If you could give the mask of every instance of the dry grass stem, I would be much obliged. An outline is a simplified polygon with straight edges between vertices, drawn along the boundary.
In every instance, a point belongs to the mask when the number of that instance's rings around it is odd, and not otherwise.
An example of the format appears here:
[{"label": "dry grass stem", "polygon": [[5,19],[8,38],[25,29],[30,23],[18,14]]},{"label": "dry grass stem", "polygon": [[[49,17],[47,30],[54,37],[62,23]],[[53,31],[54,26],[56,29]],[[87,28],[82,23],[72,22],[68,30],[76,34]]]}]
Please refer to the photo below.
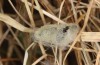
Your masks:
[{"label": "dry grass stem", "polygon": [[42,11],[41,12],[41,8],[37,0],[35,0],[36,5],[41,17],[44,25],[45,23],[46,25],[46,21]]},{"label": "dry grass stem", "polygon": [[[81,37],[82,41],[95,42],[100,42],[100,32],[82,32]],[[95,35],[94,36],[94,34],[95,34]]]},{"label": "dry grass stem", "polygon": [[[33,32],[33,30],[22,25],[12,18],[10,16],[0,13],[0,20],[6,23],[7,24],[8,24],[17,29],[24,32]],[[17,25],[16,26],[16,24],[17,24]]]},{"label": "dry grass stem", "polygon": [[23,0],[24,3],[28,14],[30,20],[33,27],[35,27],[35,25],[32,14],[28,4],[28,1],[27,0]]},{"label": "dry grass stem", "polygon": [[25,23],[31,27],[32,27],[32,26],[28,21],[24,19],[21,15],[16,9],[11,1],[12,0],[8,0],[11,5],[12,6],[14,10],[18,15]]}]

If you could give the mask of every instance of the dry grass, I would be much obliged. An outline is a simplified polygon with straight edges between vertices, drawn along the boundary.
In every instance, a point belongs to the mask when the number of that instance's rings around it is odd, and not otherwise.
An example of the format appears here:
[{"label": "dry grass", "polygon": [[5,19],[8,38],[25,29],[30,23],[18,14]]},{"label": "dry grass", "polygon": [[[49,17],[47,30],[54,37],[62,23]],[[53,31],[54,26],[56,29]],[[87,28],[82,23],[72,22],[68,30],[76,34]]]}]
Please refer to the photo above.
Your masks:
[{"label": "dry grass", "polygon": [[[4,9],[4,0],[0,0],[0,65],[11,65],[8,63],[11,63],[13,65],[17,65],[16,60],[24,64],[22,65],[37,65],[35,64],[44,65],[100,65],[100,1],[98,0],[89,0],[85,1],[81,0],[42,0],[16,0],[16,5],[11,1],[13,0],[8,0],[8,2],[14,11],[16,13],[12,14],[14,13],[5,12]],[[63,50],[56,48],[58,47],[51,47],[49,51],[48,48],[43,46],[40,41],[38,44],[32,42],[31,38],[29,34],[34,32],[37,28],[38,27],[48,24],[56,24],[54,23],[61,24],[75,23],[80,26],[80,30],[75,40],[69,45],[68,44],[68,49],[65,51],[61,51]],[[71,52],[74,52],[74,57],[77,59],[74,59],[74,61],[69,61],[68,57],[71,55]],[[25,52],[25,57],[23,54],[23,52]],[[5,42],[6,39],[9,42]],[[76,62],[76,64],[74,64],[74,62],[75,60]],[[5,9],[8,11],[9,11],[9,9]],[[16,56],[17,57],[12,57],[12,56]],[[69,59],[73,59],[73,56],[72,58]],[[24,60],[23,57],[23,55],[24,56]],[[4,54],[6,55],[3,55]]]}]

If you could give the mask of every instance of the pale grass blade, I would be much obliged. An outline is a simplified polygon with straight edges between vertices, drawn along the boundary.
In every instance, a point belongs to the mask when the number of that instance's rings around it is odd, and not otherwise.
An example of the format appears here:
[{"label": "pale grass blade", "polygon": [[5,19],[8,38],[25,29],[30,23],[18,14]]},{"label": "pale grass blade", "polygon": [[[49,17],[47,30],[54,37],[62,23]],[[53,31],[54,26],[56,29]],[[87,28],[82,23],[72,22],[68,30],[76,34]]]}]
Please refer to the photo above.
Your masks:
[{"label": "pale grass blade", "polygon": [[100,32],[82,32],[81,37],[82,41],[91,42],[100,42]]},{"label": "pale grass blade", "polygon": [[19,30],[23,32],[33,32],[33,30],[24,26],[9,16],[5,14],[0,13],[0,20],[5,23]]}]

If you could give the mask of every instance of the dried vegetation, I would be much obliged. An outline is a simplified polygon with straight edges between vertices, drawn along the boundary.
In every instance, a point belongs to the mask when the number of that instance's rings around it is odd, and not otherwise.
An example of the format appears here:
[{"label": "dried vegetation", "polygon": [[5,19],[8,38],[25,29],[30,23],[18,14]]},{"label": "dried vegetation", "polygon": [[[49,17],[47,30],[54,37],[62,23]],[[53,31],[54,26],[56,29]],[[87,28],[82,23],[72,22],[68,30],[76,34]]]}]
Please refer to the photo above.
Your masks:
[{"label": "dried vegetation", "polygon": [[[64,65],[100,65],[100,23],[100,0],[0,0],[0,65],[19,65],[17,64],[23,65]],[[73,43],[69,45],[67,50],[63,51],[61,49],[57,49],[57,47],[48,48],[41,45],[41,42],[37,44],[33,42],[32,41],[29,34],[33,32],[38,28],[41,26],[48,24],[56,24],[54,23],[62,24],[71,23],[75,23],[79,25],[80,26],[80,30],[79,33]],[[23,60],[24,60],[24,64],[23,64]],[[25,57],[24,55],[25,53]]]}]

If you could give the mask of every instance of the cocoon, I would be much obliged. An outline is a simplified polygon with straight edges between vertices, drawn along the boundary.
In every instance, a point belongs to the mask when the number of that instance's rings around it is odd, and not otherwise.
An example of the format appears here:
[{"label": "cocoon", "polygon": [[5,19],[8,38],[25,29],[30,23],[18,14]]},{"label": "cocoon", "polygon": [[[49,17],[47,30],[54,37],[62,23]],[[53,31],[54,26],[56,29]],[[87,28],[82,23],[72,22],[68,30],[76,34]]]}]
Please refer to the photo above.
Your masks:
[{"label": "cocoon", "polygon": [[36,43],[40,42],[44,45],[46,46],[50,46],[48,47],[53,46],[58,46],[60,48],[64,48],[70,43],[74,41],[75,37],[76,37],[78,32],[79,32],[79,26],[76,24],[48,24],[50,25],[45,25],[41,27],[37,30],[35,31],[32,37],[32,40],[33,38],[34,42],[38,42]]}]

